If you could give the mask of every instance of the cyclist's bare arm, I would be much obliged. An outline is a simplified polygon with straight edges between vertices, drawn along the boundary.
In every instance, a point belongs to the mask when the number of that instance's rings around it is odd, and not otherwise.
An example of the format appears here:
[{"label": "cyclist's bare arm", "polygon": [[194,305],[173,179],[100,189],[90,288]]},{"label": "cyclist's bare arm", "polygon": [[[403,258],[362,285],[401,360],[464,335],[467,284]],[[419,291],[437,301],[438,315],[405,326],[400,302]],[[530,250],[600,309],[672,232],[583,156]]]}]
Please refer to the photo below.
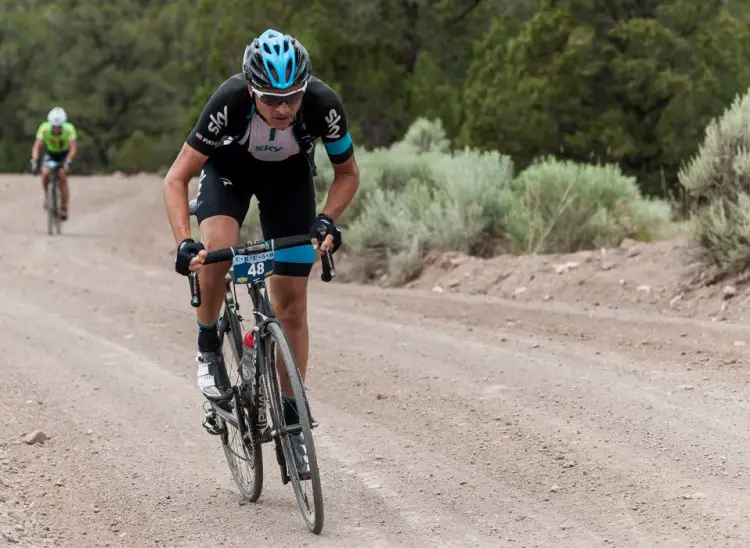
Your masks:
[{"label": "cyclist's bare arm", "polygon": [[32,151],[31,153],[32,159],[37,160],[38,160],[40,155],[41,149],[43,145],[43,140],[38,138],[37,138],[34,143],[32,147]]},{"label": "cyclist's bare arm", "polygon": [[331,87],[319,80],[313,80],[308,89],[310,97],[306,107],[309,115],[311,126],[315,135],[320,136],[334,171],[334,177],[328,192],[326,202],[321,212],[331,217],[334,221],[338,219],[351,202],[359,186],[359,172],[354,153],[354,147],[348,128],[347,117],[340,97]]},{"label": "cyclist's bare arm", "polygon": [[72,161],[74,158],[77,152],[77,140],[72,138],[69,142],[69,152],[67,158],[68,161]]},{"label": "cyclist's bare arm", "polygon": [[[164,192],[167,214],[177,243],[191,237],[188,208],[187,187],[189,182],[199,171],[212,152],[222,141],[224,137],[244,132],[247,121],[247,84],[244,78],[232,77],[221,84],[205,105],[201,114],[165,178]],[[215,117],[219,117],[225,122],[217,127],[215,123]],[[236,93],[239,88],[245,93]]]},{"label": "cyclist's bare arm", "polygon": [[328,193],[325,205],[322,210],[322,213],[326,214],[336,221],[348,206],[354,197],[358,188],[360,179],[358,168],[354,154],[349,159],[340,164],[332,164],[334,172],[334,177]]},{"label": "cyclist's bare arm", "polygon": [[188,183],[199,171],[208,157],[187,144],[183,144],[182,148],[165,177],[164,184],[164,196],[166,212],[177,244],[191,236],[188,206]]}]

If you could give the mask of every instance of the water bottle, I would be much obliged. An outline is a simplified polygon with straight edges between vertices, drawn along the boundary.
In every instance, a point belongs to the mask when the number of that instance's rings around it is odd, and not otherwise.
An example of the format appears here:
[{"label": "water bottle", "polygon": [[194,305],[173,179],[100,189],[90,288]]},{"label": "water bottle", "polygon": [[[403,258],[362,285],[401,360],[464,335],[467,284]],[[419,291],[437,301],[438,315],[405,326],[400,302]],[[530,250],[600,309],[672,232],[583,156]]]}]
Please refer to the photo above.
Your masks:
[{"label": "water bottle", "polygon": [[261,383],[256,385],[255,358],[255,347],[254,332],[248,330],[243,337],[243,344],[242,367],[245,378],[249,380],[256,410],[257,416],[256,428],[260,431],[266,428],[267,422],[265,403],[263,392],[263,387]]},{"label": "water bottle", "polygon": [[247,380],[252,388],[254,382],[255,360],[255,351],[254,336],[252,331],[249,331],[244,334],[243,341],[243,348],[241,360],[242,373],[243,377]]}]

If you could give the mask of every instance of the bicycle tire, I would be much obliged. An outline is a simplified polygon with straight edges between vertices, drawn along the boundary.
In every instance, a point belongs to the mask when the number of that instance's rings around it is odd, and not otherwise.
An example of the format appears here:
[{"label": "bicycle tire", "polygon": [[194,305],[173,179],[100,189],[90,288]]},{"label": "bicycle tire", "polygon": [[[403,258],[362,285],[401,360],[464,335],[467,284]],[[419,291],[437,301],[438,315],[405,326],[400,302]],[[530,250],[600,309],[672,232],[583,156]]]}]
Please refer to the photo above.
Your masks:
[{"label": "bicycle tire", "polygon": [[56,184],[54,185],[55,201],[57,205],[55,217],[55,229],[57,234],[60,235],[61,234],[62,222],[60,211],[61,211],[62,204],[61,187],[59,181],[60,180],[56,180]]},{"label": "bicycle tire", "polygon": [[48,233],[50,236],[54,235],[55,227],[55,219],[57,215],[57,196],[54,190],[55,185],[54,176],[50,178],[47,187],[47,221]]},{"label": "bicycle tire", "polygon": [[[255,430],[253,411],[244,397],[235,390],[234,405],[234,413],[237,419],[243,426],[244,432],[225,422],[225,428],[221,436],[222,446],[231,474],[243,498],[254,503],[260,496],[263,486],[263,465],[261,445]],[[225,301],[225,308],[219,322],[219,335],[222,346],[226,337],[229,343],[231,355],[236,361],[237,367],[241,365],[242,347],[242,332],[241,325],[236,315]],[[233,441],[238,439],[242,449],[242,455],[237,454],[237,450],[232,447]],[[246,469],[249,473],[246,481],[241,469]],[[225,349],[225,364],[228,357]],[[236,433],[236,437],[231,436]]]},{"label": "bicycle tire", "polygon": [[[312,433],[311,417],[305,389],[289,342],[279,323],[271,320],[266,327],[268,336],[275,344],[283,360],[297,404],[299,418],[310,467],[310,479],[302,481],[297,474],[288,433],[281,434],[284,457],[290,471],[289,476],[299,506],[308,528],[315,534],[319,534],[323,528],[324,518],[323,499],[320,475]],[[271,414],[277,426],[283,422],[283,405],[275,366],[272,362],[266,364],[269,379],[268,400],[272,410]],[[307,503],[309,499],[304,493],[301,485],[303,481],[309,481],[312,489],[313,507],[311,511]],[[270,362],[276,355],[272,352],[265,352],[266,360]]]}]

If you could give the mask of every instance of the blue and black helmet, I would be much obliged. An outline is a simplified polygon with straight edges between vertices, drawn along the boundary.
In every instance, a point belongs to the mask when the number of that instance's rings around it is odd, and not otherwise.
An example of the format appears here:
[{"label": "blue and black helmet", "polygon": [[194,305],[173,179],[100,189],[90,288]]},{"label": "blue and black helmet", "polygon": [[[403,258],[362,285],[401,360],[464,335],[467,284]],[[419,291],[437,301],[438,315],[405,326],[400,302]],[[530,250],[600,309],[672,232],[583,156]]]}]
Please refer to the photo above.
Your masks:
[{"label": "blue and black helmet", "polygon": [[309,55],[305,48],[294,38],[272,29],[268,29],[250,43],[245,49],[243,59],[243,71],[247,80],[254,86],[260,88],[266,88],[285,89],[306,82],[310,75],[311,64]]}]

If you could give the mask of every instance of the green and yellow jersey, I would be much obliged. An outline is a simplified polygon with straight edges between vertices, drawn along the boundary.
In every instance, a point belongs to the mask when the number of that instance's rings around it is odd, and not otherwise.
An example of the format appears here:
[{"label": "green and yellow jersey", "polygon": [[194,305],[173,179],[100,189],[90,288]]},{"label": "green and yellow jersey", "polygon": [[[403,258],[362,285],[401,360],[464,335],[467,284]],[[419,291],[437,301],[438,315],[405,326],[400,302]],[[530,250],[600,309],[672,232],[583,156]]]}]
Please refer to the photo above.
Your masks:
[{"label": "green and yellow jersey", "polygon": [[74,125],[68,122],[64,123],[62,127],[62,131],[57,135],[52,132],[52,126],[50,122],[45,122],[40,125],[35,138],[42,140],[47,152],[54,154],[68,151],[70,140],[77,140],[77,132]]}]

